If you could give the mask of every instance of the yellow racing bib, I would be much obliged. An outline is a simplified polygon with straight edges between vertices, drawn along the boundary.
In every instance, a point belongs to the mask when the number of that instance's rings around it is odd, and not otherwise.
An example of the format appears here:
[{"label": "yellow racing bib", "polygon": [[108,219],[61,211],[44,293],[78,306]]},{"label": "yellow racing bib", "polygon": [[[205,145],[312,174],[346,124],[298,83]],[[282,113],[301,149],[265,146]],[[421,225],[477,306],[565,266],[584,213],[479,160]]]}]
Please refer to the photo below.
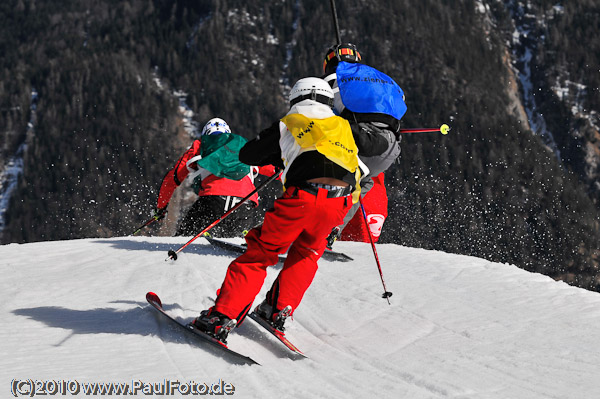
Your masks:
[{"label": "yellow racing bib", "polygon": [[299,146],[303,149],[308,149],[312,147],[332,161],[351,172],[355,172],[358,166],[358,158],[357,160],[358,149],[353,138],[350,126],[347,120],[337,116],[333,116],[325,119],[311,119],[301,114],[296,113],[285,116],[282,120],[295,139]]},{"label": "yellow racing bib", "polygon": [[353,197],[354,202],[358,201],[358,196],[360,192],[360,188],[358,183],[360,178],[360,170],[358,167],[358,149],[354,140],[350,126],[348,121],[338,116],[333,116],[323,119],[312,119],[298,113],[294,113],[285,116],[280,120],[285,124],[299,146],[304,150],[313,148],[336,164],[353,173],[354,173],[356,182]]}]

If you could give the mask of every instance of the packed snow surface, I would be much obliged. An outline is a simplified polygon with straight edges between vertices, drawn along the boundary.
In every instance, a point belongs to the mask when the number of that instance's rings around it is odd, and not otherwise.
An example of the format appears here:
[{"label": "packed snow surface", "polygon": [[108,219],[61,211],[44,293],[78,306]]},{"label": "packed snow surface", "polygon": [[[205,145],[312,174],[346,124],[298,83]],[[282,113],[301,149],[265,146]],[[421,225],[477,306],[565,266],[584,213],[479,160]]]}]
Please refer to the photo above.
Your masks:
[{"label": "packed snow surface", "polygon": [[[287,336],[310,358],[304,359],[291,354],[249,319],[229,336],[229,346],[257,360],[261,365],[240,365],[169,323],[144,301],[147,291],[157,292],[166,308],[185,322],[213,303],[232,255],[200,239],[180,253],[177,261],[166,261],[168,249],[177,249],[188,240],[180,237],[119,237],[0,246],[0,319],[0,398],[25,395],[34,387],[56,397],[170,397],[193,397],[209,393],[226,393],[239,398],[542,398],[600,398],[600,295],[513,267],[471,257],[386,244],[376,245],[388,291],[392,291],[391,306],[382,297],[383,289],[370,244],[338,241],[335,248],[355,258],[349,263],[321,261],[317,277],[287,327]],[[281,265],[271,268],[258,300],[262,300]],[[90,389],[102,383],[112,394]],[[114,388],[127,390],[115,395]],[[167,396],[159,395],[168,386]]]}]

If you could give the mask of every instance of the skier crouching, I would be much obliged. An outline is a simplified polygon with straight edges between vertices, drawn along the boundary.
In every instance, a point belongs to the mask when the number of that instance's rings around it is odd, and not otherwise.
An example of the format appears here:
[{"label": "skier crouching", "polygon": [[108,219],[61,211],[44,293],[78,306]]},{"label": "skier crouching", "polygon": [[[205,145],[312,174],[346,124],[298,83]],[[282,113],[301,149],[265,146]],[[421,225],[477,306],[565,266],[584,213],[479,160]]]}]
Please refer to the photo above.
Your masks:
[{"label": "skier crouching", "polygon": [[[175,235],[194,235],[234,206],[244,197],[255,189],[254,181],[255,175],[273,175],[274,167],[265,167],[255,172],[247,165],[240,162],[238,158],[238,151],[248,140],[231,132],[229,125],[220,117],[209,120],[191,146],[178,160],[172,169],[166,173],[161,183],[154,215],[163,218],[174,192],[186,178],[193,180],[191,187],[199,196],[179,223]],[[255,211],[259,204],[258,194],[254,194],[247,203],[229,217],[213,228],[212,235],[223,237],[236,237],[254,225]]]},{"label": "skier crouching", "polygon": [[285,319],[297,309],[318,268],[317,262],[325,250],[327,237],[333,228],[341,223],[353,203],[358,201],[360,172],[357,149],[348,121],[335,115],[332,110],[334,94],[329,85],[322,79],[310,77],[297,81],[289,94],[290,110],[286,115],[246,144],[239,153],[240,161],[250,165],[274,165],[283,169],[281,178],[285,188],[283,195],[275,201],[273,209],[266,212],[263,224],[246,234],[247,250],[230,264],[214,305],[194,320],[194,326],[224,341],[231,329],[242,323],[261,289],[269,267],[278,263],[278,255],[288,251],[286,261],[263,302],[256,309],[257,314],[283,332]]}]

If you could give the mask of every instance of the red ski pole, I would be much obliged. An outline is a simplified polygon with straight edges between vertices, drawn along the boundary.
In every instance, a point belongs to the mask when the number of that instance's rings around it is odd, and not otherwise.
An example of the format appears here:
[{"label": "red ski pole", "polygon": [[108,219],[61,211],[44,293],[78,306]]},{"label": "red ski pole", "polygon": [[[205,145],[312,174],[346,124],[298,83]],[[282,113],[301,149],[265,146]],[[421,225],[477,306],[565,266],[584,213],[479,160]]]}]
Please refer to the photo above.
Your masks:
[{"label": "red ski pole", "polygon": [[380,263],[373,238],[368,224],[366,212],[363,205],[361,197],[359,199],[360,205],[364,220],[366,229],[369,236],[371,245],[375,258],[379,272],[382,284],[384,289],[384,293],[382,297],[383,298],[387,299],[389,305],[391,305],[389,298],[393,295],[392,292],[387,291],[387,290],[383,276],[381,267]]},{"label": "red ski pole", "polygon": [[191,239],[185,244],[175,251],[171,249],[168,252],[168,258],[164,260],[166,261],[170,259],[177,260],[177,254],[179,253],[194,241],[220,222],[228,216],[237,209],[249,199],[256,193],[262,189],[269,183],[274,180],[279,176],[280,171],[277,169],[276,173],[271,176],[264,182],[259,186],[257,187],[233,207]]},{"label": "red ski pole", "polygon": [[439,132],[444,135],[448,134],[450,130],[450,128],[447,124],[443,124],[438,128],[415,128],[401,129],[397,132],[402,134],[411,133],[422,133],[435,132]]}]

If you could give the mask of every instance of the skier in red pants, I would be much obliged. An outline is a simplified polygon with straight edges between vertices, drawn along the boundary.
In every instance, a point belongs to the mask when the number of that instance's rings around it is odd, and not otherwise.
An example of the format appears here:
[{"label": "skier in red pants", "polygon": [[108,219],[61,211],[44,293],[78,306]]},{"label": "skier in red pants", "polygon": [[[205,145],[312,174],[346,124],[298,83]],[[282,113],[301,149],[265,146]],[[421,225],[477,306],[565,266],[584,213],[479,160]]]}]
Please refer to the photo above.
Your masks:
[{"label": "skier in red pants", "polygon": [[303,78],[295,84],[289,96],[291,108],[287,115],[263,131],[240,150],[239,159],[249,165],[273,165],[283,169],[281,177],[285,187],[284,195],[275,201],[274,208],[266,212],[262,226],[253,229],[246,235],[247,251],[230,264],[214,306],[202,312],[193,322],[194,326],[224,341],[231,329],[242,323],[264,283],[268,266],[278,264],[278,255],[289,251],[282,269],[264,300],[256,309],[257,314],[282,331],[285,319],[297,309],[318,268],[317,262],[325,250],[327,237],[333,227],[340,224],[360,192],[359,181],[361,172],[357,155],[357,149],[348,121],[334,115],[332,108],[334,95],[328,84],[320,78]]}]

